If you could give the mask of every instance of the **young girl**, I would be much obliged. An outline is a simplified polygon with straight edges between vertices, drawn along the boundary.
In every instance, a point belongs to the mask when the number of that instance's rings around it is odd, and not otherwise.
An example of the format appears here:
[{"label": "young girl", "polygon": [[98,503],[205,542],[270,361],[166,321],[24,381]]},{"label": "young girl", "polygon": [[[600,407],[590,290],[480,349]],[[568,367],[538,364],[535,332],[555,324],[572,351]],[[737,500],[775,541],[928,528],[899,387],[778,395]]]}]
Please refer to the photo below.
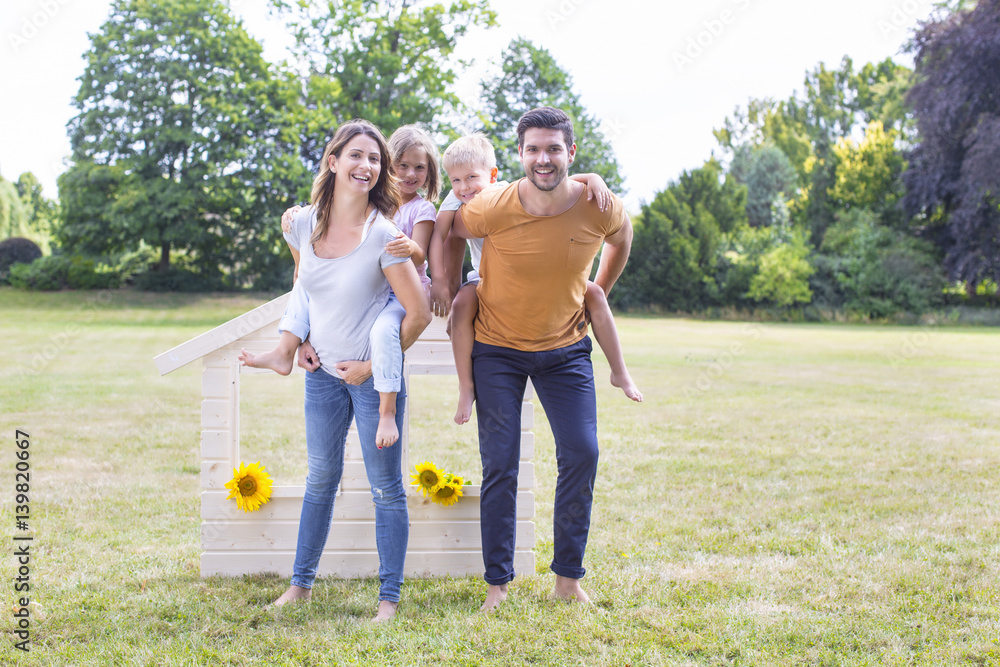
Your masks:
[{"label": "young girl", "polygon": [[[390,171],[396,181],[402,204],[392,217],[398,229],[396,239],[386,245],[386,251],[396,257],[408,257],[413,261],[428,299],[430,281],[426,274],[427,254],[437,212],[432,202],[438,199],[440,188],[440,174],[437,148],[427,133],[415,125],[405,125],[396,130],[389,139]],[[399,338],[399,328],[405,311],[393,296],[378,315],[370,335],[371,360],[365,369],[374,377],[374,385],[380,396],[380,417],[375,444],[380,448],[393,445],[399,436],[395,421],[396,396],[401,387],[402,355]],[[256,355],[243,351],[238,359],[246,366],[268,368],[285,375],[291,372],[297,347],[308,337],[307,298],[296,281],[288,307],[279,327],[282,333],[278,346],[272,352]],[[287,233],[301,208],[295,205],[282,215],[282,229]],[[299,254],[293,251],[297,274]],[[426,191],[426,198],[419,193]]]}]

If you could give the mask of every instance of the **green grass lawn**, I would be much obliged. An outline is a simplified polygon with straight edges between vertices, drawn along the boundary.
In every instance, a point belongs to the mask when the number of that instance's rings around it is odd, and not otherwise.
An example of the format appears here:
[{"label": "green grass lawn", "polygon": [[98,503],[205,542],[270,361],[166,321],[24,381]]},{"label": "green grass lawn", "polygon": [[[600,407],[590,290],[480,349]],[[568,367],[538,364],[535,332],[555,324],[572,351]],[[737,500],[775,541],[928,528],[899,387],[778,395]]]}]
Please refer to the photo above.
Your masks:
[{"label": "green grass lawn", "polygon": [[[595,604],[580,607],[550,600],[551,519],[555,469],[551,436],[541,410],[536,411],[537,572],[516,578],[506,607],[488,618],[476,613],[486,588],[481,579],[408,580],[397,620],[385,628],[370,625],[378,584],[374,581],[318,581],[313,603],[275,612],[264,608],[288,583],[274,576],[202,579],[199,575],[199,455],[200,369],[195,365],[160,378],[152,357],[260,303],[263,298],[77,292],[38,294],[0,289],[3,354],[0,361],[4,479],[14,481],[16,428],[31,434],[31,654],[15,651],[14,618],[7,611],[0,664],[77,665],[998,665],[1000,657],[1000,330],[760,324],[620,317],[626,359],[647,400],[637,406],[608,384],[605,360],[595,352],[602,454],[584,582]],[[281,483],[302,483],[301,377],[256,376],[244,384],[244,459],[264,458]],[[412,384],[414,453],[480,480],[474,429],[451,424],[455,384],[420,378]],[[8,611],[14,609],[14,485],[6,482],[0,504],[8,545],[2,561]]]}]

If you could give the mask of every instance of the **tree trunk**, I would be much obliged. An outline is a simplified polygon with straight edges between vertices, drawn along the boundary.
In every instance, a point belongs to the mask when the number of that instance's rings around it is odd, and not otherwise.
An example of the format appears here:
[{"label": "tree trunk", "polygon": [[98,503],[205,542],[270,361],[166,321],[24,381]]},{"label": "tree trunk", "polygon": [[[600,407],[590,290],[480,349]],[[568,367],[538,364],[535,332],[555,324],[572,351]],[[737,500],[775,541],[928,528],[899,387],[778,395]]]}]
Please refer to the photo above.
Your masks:
[{"label": "tree trunk", "polygon": [[170,242],[163,242],[161,245],[161,257],[158,266],[158,270],[163,273],[167,272],[169,270],[170,254]]}]

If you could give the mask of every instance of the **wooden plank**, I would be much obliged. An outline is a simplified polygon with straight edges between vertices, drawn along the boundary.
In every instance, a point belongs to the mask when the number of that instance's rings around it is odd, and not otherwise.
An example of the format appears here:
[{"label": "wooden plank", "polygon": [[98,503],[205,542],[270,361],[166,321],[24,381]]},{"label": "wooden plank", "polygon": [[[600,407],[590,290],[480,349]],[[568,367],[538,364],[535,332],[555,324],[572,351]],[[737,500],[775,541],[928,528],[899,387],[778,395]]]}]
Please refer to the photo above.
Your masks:
[{"label": "wooden plank", "polygon": [[206,399],[210,398],[221,399],[228,399],[233,388],[234,378],[231,377],[228,367],[216,366],[204,368],[202,375],[202,397]]},{"label": "wooden plank", "polygon": [[[297,521],[243,522],[209,522],[201,524],[201,544],[204,551],[250,551],[295,550],[299,525]],[[444,521],[413,521],[410,526],[408,551],[463,550],[481,550],[481,529],[479,520],[448,520]],[[376,551],[375,522],[371,521],[335,521],[331,523],[327,549],[342,551],[363,550]],[[532,521],[517,521],[516,545],[520,549],[532,549],[535,543],[535,527]]]},{"label": "wooden plank", "polygon": [[[226,498],[228,490],[204,490],[201,495],[201,518],[205,521],[242,521],[259,522],[277,520],[299,520],[304,487],[298,486],[275,487],[271,499],[256,512],[246,513],[237,508],[235,500]],[[440,506],[414,493],[407,498],[410,521],[429,520],[466,520],[479,518],[479,486],[470,486],[463,489],[464,497],[450,507]],[[334,501],[333,520],[374,519],[374,504],[370,491],[344,491]],[[521,490],[517,495],[517,519],[534,519],[534,492]]]},{"label": "wooden plank", "polygon": [[226,430],[230,430],[232,425],[229,420],[231,415],[230,406],[228,399],[206,399],[202,401],[202,408],[201,425],[202,429]]},{"label": "wooden plank", "polygon": [[[294,562],[294,551],[249,551],[245,552],[204,552],[201,559],[201,576],[237,576],[253,573],[275,573],[283,577],[291,576]],[[440,552],[408,552],[404,568],[404,576],[412,578],[428,578],[448,576],[481,576],[484,568],[480,550],[470,551]],[[368,578],[377,576],[378,564],[378,554],[374,551],[327,551],[322,555],[318,568],[318,576],[337,578]],[[515,551],[514,560],[515,571],[521,576],[535,574],[535,559],[533,551]]]},{"label": "wooden plank", "polygon": [[232,440],[230,431],[223,429],[204,429],[201,433],[201,459],[206,459],[230,461],[231,457],[231,444]]},{"label": "wooden plank", "polygon": [[154,361],[162,376],[167,374],[220,348],[244,337],[262,328],[275,326],[284,312],[290,293],[283,295],[252,310],[155,357]]}]

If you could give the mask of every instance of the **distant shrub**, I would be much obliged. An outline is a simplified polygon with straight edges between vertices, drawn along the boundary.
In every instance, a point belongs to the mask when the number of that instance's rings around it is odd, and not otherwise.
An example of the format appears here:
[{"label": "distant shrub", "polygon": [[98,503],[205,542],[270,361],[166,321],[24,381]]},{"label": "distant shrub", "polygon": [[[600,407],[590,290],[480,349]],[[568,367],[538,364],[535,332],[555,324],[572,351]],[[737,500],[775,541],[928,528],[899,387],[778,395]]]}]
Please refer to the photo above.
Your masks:
[{"label": "distant shrub", "polygon": [[106,289],[115,288],[120,285],[120,277],[116,271],[103,267],[98,267],[94,260],[78,257],[50,256],[38,258],[30,264],[18,264],[12,267],[9,279],[10,284],[16,287],[32,290],[49,291],[64,289]]},{"label": "distant shrub", "polygon": [[217,273],[208,273],[185,267],[172,266],[165,272],[151,270],[135,275],[132,280],[132,284],[137,290],[156,292],[195,292],[218,291],[226,289],[221,274]]},{"label": "distant shrub", "polygon": [[29,264],[42,256],[42,251],[38,245],[29,239],[18,237],[13,237],[0,242],[0,282],[7,282],[12,266],[16,264]]}]

